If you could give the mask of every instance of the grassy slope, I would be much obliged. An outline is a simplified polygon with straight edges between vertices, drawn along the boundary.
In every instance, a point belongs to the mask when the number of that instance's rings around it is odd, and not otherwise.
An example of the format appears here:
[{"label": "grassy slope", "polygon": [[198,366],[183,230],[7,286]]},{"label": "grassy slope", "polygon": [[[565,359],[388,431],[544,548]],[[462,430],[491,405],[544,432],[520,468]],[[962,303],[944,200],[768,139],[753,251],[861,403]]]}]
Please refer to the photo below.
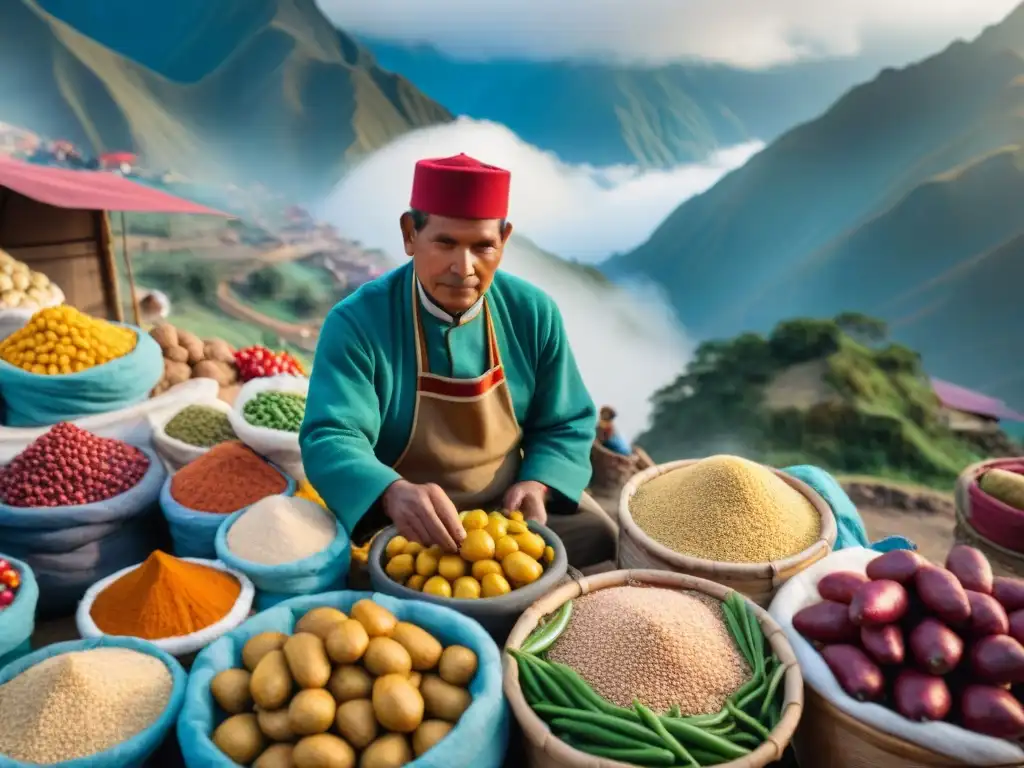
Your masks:
[{"label": "grassy slope", "polygon": [[[98,152],[130,148],[139,149],[150,166],[175,170],[200,179],[259,181],[302,199],[325,190],[335,182],[347,160],[380,146],[414,127],[449,120],[449,113],[400,78],[380,70],[366,51],[330,25],[311,0],[261,0],[250,3],[224,3],[221,16],[211,10],[196,19],[197,26],[163,59],[154,58],[149,68],[116,52],[119,46],[138,48],[138,30],[115,28],[104,46],[45,10],[37,0],[10,0],[0,5],[0,112],[4,119],[47,135],[71,139]],[[102,29],[85,4],[68,5],[49,3],[86,28],[89,20]],[[95,8],[130,6],[135,0],[113,0]],[[189,9],[213,7],[195,0],[179,9],[187,15]],[[214,32],[236,30],[235,36],[203,34],[205,24]]]}]

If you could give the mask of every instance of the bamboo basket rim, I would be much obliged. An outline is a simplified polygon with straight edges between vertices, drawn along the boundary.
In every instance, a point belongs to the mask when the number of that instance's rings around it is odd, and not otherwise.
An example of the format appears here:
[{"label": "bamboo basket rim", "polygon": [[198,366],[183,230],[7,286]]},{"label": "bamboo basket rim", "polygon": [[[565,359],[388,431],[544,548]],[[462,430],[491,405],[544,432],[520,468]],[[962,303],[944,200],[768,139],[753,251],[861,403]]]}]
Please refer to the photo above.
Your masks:
[{"label": "bamboo basket rim", "polygon": [[[808,683],[805,693],[808,708],[816,707],[822,710],[831,718],[839,722],[842,727],[854,733],[860,738],[882,751],[899,758],[912,760],[926,764],[933,763],[937,765],[957,765],[961,764],[955,759],[875,728],[858,720],[837,707]],[[1014,768],[1017,763],[1006,763],[989,766],[986,768]]]},{"label": "bamboo basket rim", "polygon": [[821,528],[818,540],[803,550],[787,557],[762,563],[736,563],[709,560],[675,552],[646,534],[633,520],[630,509],[630,501],[642,485],[663,474],[697,463],[700,459],[683,459],[653,466],[634,475],[624,485],[620,495],[619,508],[619,519],[620,531],[630,537],[639,548],[676,568],[706,572],[712,570],[727,571],[730,576],[750,578],[774,579],[780,574],[797,568],[809,560],[816,560],[826,555],[833,549],[838,533],[834,513],[825,499],[806,483],[774,467],[762,465],[805,497],[820,515]]},{"label": "bamboo basket rim", "polygon": [[[633,584],[677,590],[693,590],[722,600],[736,590],[706,579],[674,572],[646,569],[632,569],[607,572],[565,583],[539,599],[520,616],[506,642],[505,649],[518,649],[543,618],[556,611],[567,601],[602,589]],[[741,593],[737,592],[747,605],[753,608],[768,642],[786,668],[783,683],[784,696],[781,719],[765,741],[755,750],[739,759],[720,764],[720,768],[761,768],[780,759],[795,734],[803,710],[804,694],[803,677],[794,652],[782,629],[766,611]],[[637,768],[631,764],[598,757],[579,751],[557,738],[527,703],[519,685],[518,667],[507,653],[502,653],[505,695],[516,718],[528,738],[554,760],[594,768]]]},{"label": "bamboo basket rim", "polygon": [[633,447],[631,453],[627,455],[613,451],[602,445],[600,441],[595,439],[592,444],[592,450],[595,450],[604,456],[622,463],[633,461],[642,458],[636,447]]},{"label": "bamboo basket rim", "polygon": [[1001,555],[1010,559],[1020,561],[1024,566],[1024,553],[1014,551],[992,541],[980,533],[970,522],[958,505],[955,505],[955,512],[956,522],[966,530],[967,534],[979,542],[992,549]]}]

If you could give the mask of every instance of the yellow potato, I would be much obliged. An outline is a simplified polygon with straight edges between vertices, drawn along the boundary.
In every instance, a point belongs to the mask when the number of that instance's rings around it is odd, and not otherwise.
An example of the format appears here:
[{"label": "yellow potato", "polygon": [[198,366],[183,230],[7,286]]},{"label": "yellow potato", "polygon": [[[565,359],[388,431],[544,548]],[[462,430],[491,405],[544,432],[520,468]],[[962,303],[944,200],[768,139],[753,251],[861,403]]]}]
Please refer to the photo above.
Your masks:
[{"label": "yellow potato", "polygon": [[394,581],[403,582],[414,573],[415,568],[414,563],[414,559],[412,555],[403,553],[392,558],[385,567],[385,571]]},{"label": "yellow potato", "polygon": [[253,672],[250,682],[250,689],[254,703],[263,710],[275,710],[284,706],[290,698],[293,686],[293,681],[283,651],[279,650],[273,650],[263,656]]},{"label": "yellow potato", "polygon": [[402,553],[404,549],[409,542],[406,538],[400,535],[397,535],[390,539],[385,547],[385,553],[388,558],[392,558]]},{"label": "yellow potato", "polygon": [[354,604],[350,612],[351,617],[363,625],[369,637],[389,636],[397,623],[397,618],[386,609],[369,599],[363,599]]},{"label": "yellow potato", "polygon": [[410,684],[404,675],[390,674],[379,678],[374,682],[372,698],[374,712],[378,722],[386,729],[398,733],[411,733],[418,727],[423,718],[424,708],[424,699],[419,690]]},{"label": "yellow potato", "polygon": [[294,747],[290,744],[274,744],[265,750],[259,757],[253,765],[253,768],[292,768],[293,764],[292,755]]},{"label": "yellow potato", "polygon": [[497,514],[492,514],[485,529],[490,536],[496,541],[507,534],[509,520],[499,513]]},{"label": "yellow potato", "polygon": [[377,676],[389,674],[399,674],[407,677],[412,667],[412,661],[409,653],[402,644],[389,637],[376,637],[371,639],[362,660],[365,667],[370,674]]},{"label": "yellow potato", "polygon": [[496,597],[507,594],[511,591],[511,586],[505,577],[502,573],[488,573],[481,579],[481,596],[484,598]]},{"label": "yellow potato", "polygon": [[377,738],[379,730],[372,703],[369,699],[358,699],[346,702],[338,707],[335,722],[335,726],[339,734],[349,742],[355,749],[360,750],[364,749]]},{"label": "yellow potato", "polygon": [[535,560],[539,560],[543,555],[546,544],[545,540],[538,534],[531,532],[514,535],[514,537],[519,546],[519,550]]},{"label": "yellow potato", "polygon": [[471,530],[482,529],[486,527],[489,521],[487,513],[480,509],[469,511],[462,520],[463,526],[467,532]]},{"label": "yellow potato", "polygon": [[438,566],[438,574],[448,581],[452,581],[466,574],[467,568],[467,564],[465,560],[458,555],[445,555],[441,557]]},{"label": "yellow potato", "polygon": [[401,553],[404,554],[409,555],[414,558],[422,551],[424,550],[424,546],[418,542],[408,542]]},{"label": "yellow potato", "polygon": [[422,696],[425,714],[429,717],[455,723],[470,705],[472,700],[471,696],[466,689],[448,683],[436,675],[424,675],[419,691]]},{"label": "yellow potato", "polygon": [[452,586],[452,597],[459,599],[478,599],[481,595],[481,586],[479,582],[471,576],[463,576],[456,580]]},{"label": "yellow potato", "polygon": [[552,563],[555,557],[555,552],[552,546],[546,546],[544,551],[543,558],[544,562],[548,564]]},{"label": "yellow potato", "polygon": [[310,610],[295,624],[294,633],[300,633],[304,632],[316,635],[325,641],[332,630],[339,624],[348,618],[343,612],[332,607],[323,606]]},{"label": "yellow potato", "polygon": [[519,550],[519,545],[513,536],[505,536],[496,541],[494,558],[499,561],[504,559],[508,555]]},{"label": "yellow potato", "polygon": [[412,739],[413,748],[416,756],[420,757],[445,737],[454,726],[450,723],[442,720],[424,720],[414,733]]},{"label": "yellow potato", "polygon": [[448,598],[452,597],[452,591],[451,586],[447,580],[441,576],[432,576],[424,585],[422,591],[425,594],[429,594]]},{"label": "yellow potato", "polygon": [[529,529],[527,524],[521,520],[517,520],[513,517],[509,522],[507,531],[510,536],[518,535],[529,532]]},{"label": "yellow potato", "polygon": [[250,691],[250,673],[242,669],[228,669],[217,674],[210,683],[210,690],[213,698],[222,709],[229,714],[239,714],[251,711],[253,702]]},{"label": "yellow potato", "polygon": [[293,679],[302,689],[322,688],[326,685],[332,672],[331,663],[326,651],[324,641],[318,636],[304,631],[291,636],[282,648]]},{"label": "yellow potato", "polygon": [[257,665],[264,655],[273,650],[281,650],[289,636],[280,632],[263,632],[252,637],[243,645],[242,656],[243,666],[250,671],[254,671]]},{"label": "yellow potato", "polygon": [[417,574],[412,574],[405,583],[404,586],[415,591],[421,591],[426,581],[427,577]]},{"label": "yellow potato", "polygon": [[332,674],[327,687],[338,703],[342,703],[356,699],[369,699],[372,694],[373,679],[365,669],[357,665],[344,665],[336,668]]},{"label": "yellow potato", "polygon": [[250,765],[262,751],[265,745],[265,739],[258,726],[256,716],[250,713],[234,715],[222,722],[214,731],[211,738],[216,747],[232,760],[243,765]]},{"label": "yellow potato", "polygon": [[520,511],[512,511],[509,516],[510,520],[518,522],[524,522],[524,514]]},{"label": "yellow potato", "polygon": [[497,560],[489,559],[474,562],[471,568],[471,576],[479,581],[488,573],[503,573],[500,563]]},{"label": "yellow potato", "polygon": [[349,619],[337,626],[328,637],[325,646],[327,654],[331,661],[338,664],[351,664],[359,660],[364,654],[369,643],[369,635],[363,624],[354,619]]},{"label": "yellow potato", "polygon": [[502,560],[503,569],[506,575],[513,584],[520,586],[532,583],[538,579],[543,574],[543,568],[537,560],[522,552],[514,552]]},{"label": "yellow potato", "polygon": [[269,711],[259,710],[256,714],[259,728],[268,739],[277,742],[290,742],[294,739],[295,735],[291,728],[288,707],[279,710]]},{"label": "yellow potato", "polygon": [[418,689],[422,681],[422,673],[413,671],[415,672],[411,672],[408,678],[410,684]]},{"label": "yellow potato", "polygon": [[417,555],[415,563],[415,573],[421,577],[428,578],[437,572],[439,559],[434,553],[429,550],[424,550]]},{"label": "yellow potato", "polygon": [[469,530],[460,548],[462,558],[471,562],[482,560],[493,559],[495,552],[495,541],[485,529]]},{"label": "yellow potato", "polygon": [[371,744],[367,748],[360,758],[360,768],[400,768],[413,760],[413,753],[405,736],[398,734],[387,734]]},{"label": "yellow potato", "polygon": [[426,671],[434,668],[438,663],[443,651],[441,644],[434,636],[417,625],[407,622],[399,622],[396,626],[391,638],[401,644],[410,656],[412,670]]},{"label": "yellow potato", "polygon": [[476,653],[467,647],[453,644],[445,649],[439,662],[438,674],[442,680],[454,686],[467,687],[477,672],[478,660]]},{"label": "yellow potato", "polygon": [[351,746],[342,739],[332,734],[319,734],[303,738],[295,746],[292,753],[293,768],[354,768],[356,761],[356,756]]},{"label": "yellow potato", "polygon": [[334,722],[337,707],[334,698],[326,689],[310,689],[301,691],[292,699],[288,707],[289,723],[290,728],[296,735],[307,736],[326,732]]}]

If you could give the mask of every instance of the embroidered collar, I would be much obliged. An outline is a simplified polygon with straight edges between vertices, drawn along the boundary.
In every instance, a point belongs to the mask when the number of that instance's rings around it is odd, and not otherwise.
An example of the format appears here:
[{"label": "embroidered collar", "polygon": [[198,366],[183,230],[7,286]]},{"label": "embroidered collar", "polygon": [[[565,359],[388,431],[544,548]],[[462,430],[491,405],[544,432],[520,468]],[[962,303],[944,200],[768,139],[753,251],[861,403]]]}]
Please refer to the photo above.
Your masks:
[{"label": "embroidered collar", "polygon": [[422,306],[433,316],[439,320],[453,326],[460,326],[468,323],[477,317],[482,309],[484,300],[482,296],[469,308],[463,312],[453,316],[441,307],[437,303],[425,290],[418,278],[413,278],[416,280],[417,292]]}]

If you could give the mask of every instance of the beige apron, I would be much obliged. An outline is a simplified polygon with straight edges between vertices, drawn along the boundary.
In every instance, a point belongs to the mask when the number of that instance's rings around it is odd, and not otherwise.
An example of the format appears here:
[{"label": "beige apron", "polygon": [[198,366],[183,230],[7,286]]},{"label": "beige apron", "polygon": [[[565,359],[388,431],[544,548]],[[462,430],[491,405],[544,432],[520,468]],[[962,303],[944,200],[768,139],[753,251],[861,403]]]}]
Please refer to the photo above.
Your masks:
[{"label": "beige apron", "polygon": [[482,314],[486,325],[488,365],[482,376],[470,379],[457,379],[431,373],[422,322],[420,302],[413,279],[412,286],[413,317],[417,359],[417,388],[412,427],[407,445],[392,467],[405,479],[415,484],[435,483],[443,489],[458,509],[474,508],[500,498],[515,481],[521,461],[520,443],[522,434],[517,420],[496,337],[488,300],[485,296]]}]

